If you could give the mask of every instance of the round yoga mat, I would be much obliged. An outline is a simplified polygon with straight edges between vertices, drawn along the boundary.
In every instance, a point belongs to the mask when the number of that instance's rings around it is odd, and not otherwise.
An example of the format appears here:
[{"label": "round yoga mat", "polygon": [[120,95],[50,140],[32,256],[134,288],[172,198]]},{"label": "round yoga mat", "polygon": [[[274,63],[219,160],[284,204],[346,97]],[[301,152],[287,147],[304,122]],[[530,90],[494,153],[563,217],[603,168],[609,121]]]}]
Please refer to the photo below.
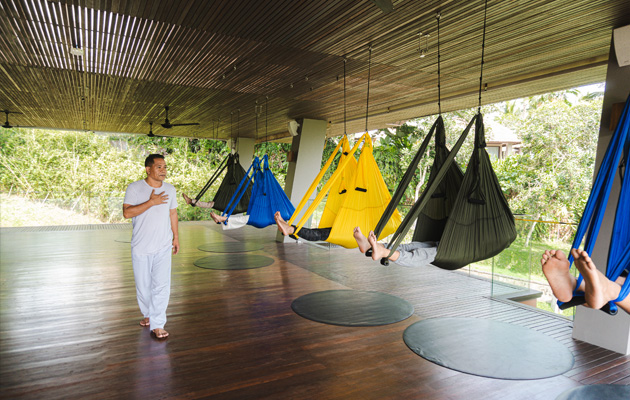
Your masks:
[{"label": "round yoga mat", "polygon": [[343,326],[375,326],[395,323],[410,317],[413,313],[413,306],[408,302],[398,297],[379,292],[347,290],[330,290],[307,294],[296,299],[290,304],[294,312],[307,319],[324,323]]},{"label": "round yoga mat", "polygon": [[260,255],[244,254],[216,254],[218,255],[208,256],[194,261],[195,266],[206,269],[225,270],[235,270],[259,268],[268,266],[274,263],[274,259]]},{"label": "round yoga mat", "polygon": [[555,400],[599,400],[603,399],[608,400],[626,400],[630,399],[630,386],[626,385],[602,384],[595,385],[588,385],[574,388],[566,391],[559,395]]},{"label": "round yoga mat", "polygon": [[404,342],[413,352],[430,361],[447,368],[474,375],[500,379],[515,379],[522,380],[547,378],[565,373],[572,368],[574,361],[573,355],[564,345],[541,333],[519,326],[491,320],[467,318],[432,318],[414,323],[406,329],[403,335]]},{"label": "round yoga mat", "polygon": [[233,253],[250,252],[259,250],[263,249],[263,245],[259,243],[249,242],[219,242],[215,243],[209,243],[202,245],[198,246],[198,250],[209,252],[220,253]]}]

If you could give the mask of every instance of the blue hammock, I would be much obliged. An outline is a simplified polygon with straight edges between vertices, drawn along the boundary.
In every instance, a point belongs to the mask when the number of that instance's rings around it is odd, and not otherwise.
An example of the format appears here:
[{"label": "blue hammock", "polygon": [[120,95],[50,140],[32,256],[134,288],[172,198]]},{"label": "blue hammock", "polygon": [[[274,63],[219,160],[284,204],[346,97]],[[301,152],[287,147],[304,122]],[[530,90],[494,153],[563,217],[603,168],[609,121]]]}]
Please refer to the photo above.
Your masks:
[{"label": "blue hammock", "polygon": [[249,217],[248,224],[260,228],[275,224],[274,213],[279,210],[284,220],[288,220],[294,212],[294,207],[273,174],[269,167],[267,154],[261,160],[257,157],[253,160],[252,164],[243,178],[222,215],[226,216],[229,218],[232,214],[236,205],[252,183],[251,196],[247,211]]},{"label": "blue hammock", "polygon": [[[629,157],[630,149],[630,97],[629,95],[616,129],[611,139],[600,167],[573,242],[572,247],[578,249],[588,229],[584,250],[590,255],[594,247],[605,212],[613,182],[617,172],[621,174],[621,187],[616,211],[608,257],[606,277],[613,282],[620,277],[624,270],[630,270],[630,219],[628,210],[630,206],[630,175],[627,166],[630,161]],[[630,277],[623,284],[618,298],[608,303],[602,310],[614,315],[618,309],[615,303],[621,301],[627,297],[630,291]],[[565,303],[558,301],[560,308],[564,309],[584,303],[583,293],[574,291],[572,300]],[[580,274],[577,281],[576,288],[580,286],[583,278]],[[573,257],[569,256],[569,262],[573,264]],[[622,153],[624,161],[620,164]]]},{"label": "blue hammock", "polygon": [[251,225],[260,228],[275,224],[274,214],[278,211],[281,213],[283,219],[289,220],[295,209],[269,167],[267,155],[264,155],[261,161],[255,162],[255,171],[254,186],[252,190],[252,196],[247,211],[249,215],[248,225]]}]

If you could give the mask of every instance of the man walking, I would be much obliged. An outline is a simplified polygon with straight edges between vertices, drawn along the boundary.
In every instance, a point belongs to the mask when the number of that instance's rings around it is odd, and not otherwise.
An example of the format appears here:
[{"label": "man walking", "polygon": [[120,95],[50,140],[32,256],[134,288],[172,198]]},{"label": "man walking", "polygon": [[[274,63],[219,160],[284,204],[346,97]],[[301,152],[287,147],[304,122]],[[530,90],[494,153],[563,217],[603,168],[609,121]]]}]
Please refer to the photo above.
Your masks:
[{"label": "man walking", "polygon": [[160,339],[168,337],[168,333],[164,328],[166,321],[166,311],[169,301],[171,277],[171,254],[177,254],[179,250],[177,204],[175,187],[163,181],[167,173],[167,167],[163,156],[159,154],[150,154],[145,161],[147,178],[128,184],[123,203],[123,217],[132,218],[133,230],[131,245],[132,260],[138,303],[144,318],[140,322],[140,326],[150,326],[150,330]]}]

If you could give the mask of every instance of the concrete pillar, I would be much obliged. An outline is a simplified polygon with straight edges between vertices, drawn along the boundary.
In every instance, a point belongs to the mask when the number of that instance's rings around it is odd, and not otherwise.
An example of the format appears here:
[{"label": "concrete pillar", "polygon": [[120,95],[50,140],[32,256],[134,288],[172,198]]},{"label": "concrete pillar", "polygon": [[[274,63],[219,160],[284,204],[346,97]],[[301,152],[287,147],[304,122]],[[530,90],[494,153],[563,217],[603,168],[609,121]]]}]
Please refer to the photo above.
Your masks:
[{"label": "concrete pillar", "polygon": [[[291,149],[293,156],[293,160],[289,162],[287,174],[285,182],[285,192],[295,207],[297,206],[303,197],[321,169],[321,165],[327,125],[326,121],[320,120],[304,119],[302,123],[301,132],[298,136],[293,137]],[[278,233],[277,242],[289,241],[293,240]],[[316,196],[316,190],[312,195],[309,201],[302,211],[304,211]]]},{"label": "concrete pillar", "polygon": [[[621,309],[615,317],[600,311],[580,306],[576,310],[573,332],[573,338],[583,341],[626,355],[630,354],[630,316]],[[597,151],[595,171],[598,170],[613,132],[610,128],[611,112],[613,104],[625,102],[630,92],[630,66],[620,67],[617,62],[613,44],[611,48],[607,72],[600,131]],[[616,207],[620,189],[620,181],[618,173],[615,180],[597,241],[593,251],[592,258],[597,267],[605,274],[607,258]]]},{"label": "concrete pillar", "polygon": [[232,140],[231,147],[232,153],[239,152],[239,161],[246,172],[251,165],[254,155],[255,140],[252,138],[240,138]]}]

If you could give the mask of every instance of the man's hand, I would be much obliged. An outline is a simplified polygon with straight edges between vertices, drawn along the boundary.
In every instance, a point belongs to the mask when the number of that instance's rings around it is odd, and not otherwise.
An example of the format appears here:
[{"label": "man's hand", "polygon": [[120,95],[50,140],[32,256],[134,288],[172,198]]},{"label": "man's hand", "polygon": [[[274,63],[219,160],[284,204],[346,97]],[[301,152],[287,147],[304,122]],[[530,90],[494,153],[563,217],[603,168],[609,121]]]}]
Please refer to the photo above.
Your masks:
[{"label": "man's hand", "polygon": [[178,239],[173,239],[173,255],[174,255],[178,254],[180,247]]},{"label": "man's hand", "polygon": [[168,195],[164,192],[163,192],[159,194],[155,194],[155,189],[153,189],[151,193],[149,201],[151,205],[157,205],[164,204],[168,203]]}]

